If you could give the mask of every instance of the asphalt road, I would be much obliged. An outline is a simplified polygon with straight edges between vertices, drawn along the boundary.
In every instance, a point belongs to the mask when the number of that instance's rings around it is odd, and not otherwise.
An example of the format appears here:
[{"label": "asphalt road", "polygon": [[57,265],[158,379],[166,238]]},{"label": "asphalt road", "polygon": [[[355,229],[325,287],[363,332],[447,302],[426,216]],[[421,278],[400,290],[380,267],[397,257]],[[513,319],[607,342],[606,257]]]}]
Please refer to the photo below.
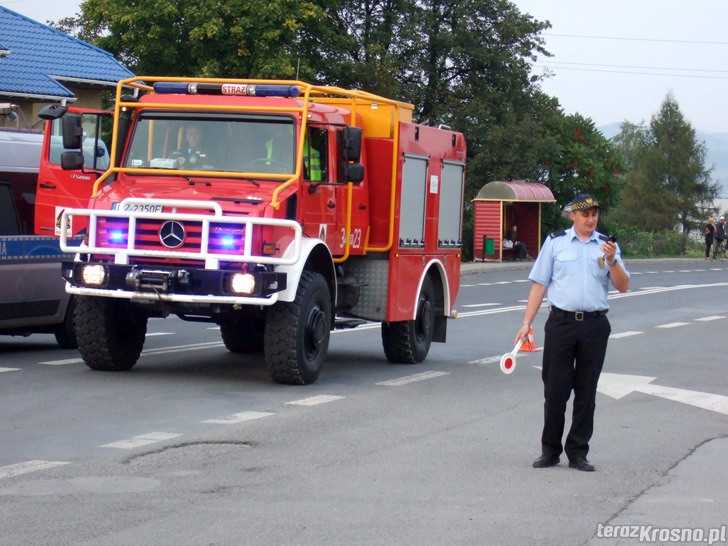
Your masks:
[{"label": "asphalt road", "polygon": [[[728,377],[724,355],[728,277],[726,261],[628,262],[633,275],[630,293],[610,295],[612,337],[597,403],[596,426],[590,457],[598,472],[585,474],[565,467],[533,469],[530,462],[538,455],[543,403],[539,353],[519,353],[516,371],[509,376],[499,372],[500,355],[511,349],[528,291],[528,264],[480,264],[466,267],[457,306],[461,317],[449,323],[447,344],[434,344],[425,363],[413,366],[390,366],[383,356],[378,325],[333,333],[328,363],[316,385],[292,388],[271,383],[261,358],[228,354],[214,328],[172,319],[151,321],[144,354],[131,373],[104,373],[87,370],[74,351],[58,350],[51,335],[0,339],[0,545],[257,544],[423,544],[631,544],[632,525],[654,544],[679,528],[717,538],[728,522],[725,459],[728,454]],[[541,346],[545,308],[535,322],[535,343]]]}]

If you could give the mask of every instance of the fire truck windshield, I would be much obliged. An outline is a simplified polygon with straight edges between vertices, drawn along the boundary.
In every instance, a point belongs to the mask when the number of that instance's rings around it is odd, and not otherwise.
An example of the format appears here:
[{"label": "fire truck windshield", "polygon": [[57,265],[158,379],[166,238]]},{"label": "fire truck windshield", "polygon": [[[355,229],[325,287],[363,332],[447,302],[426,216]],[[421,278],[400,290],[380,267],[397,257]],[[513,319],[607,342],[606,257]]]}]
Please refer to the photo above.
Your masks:
[{"label": "fire truck windshield", "polygon": [[142,112],[136,121],[124,166],[132,168],[175,170],[289,174],[294,173],[294,157],[295,143],[293,118],[286,116],[247,115],[225,114],[212,118],[207,115],[174,112]]}]

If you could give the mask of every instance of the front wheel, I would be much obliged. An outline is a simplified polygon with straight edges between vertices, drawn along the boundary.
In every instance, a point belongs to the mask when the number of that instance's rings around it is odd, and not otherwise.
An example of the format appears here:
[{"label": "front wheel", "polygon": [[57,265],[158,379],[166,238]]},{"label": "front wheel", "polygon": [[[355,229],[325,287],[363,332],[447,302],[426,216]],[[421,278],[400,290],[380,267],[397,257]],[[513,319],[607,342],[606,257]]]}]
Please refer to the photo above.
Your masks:
[{"label": "front wheel", "polygon": [[147,324],[147,315],[131,305],[128,301],[99,297],[81,296],[77,298],[74,314],[74,323],[79,350],[87,366],[92,369],[106,371],[123,371],[131,369],[136,363],[141,353],[145,339]]},{"label": "front wheel", "polygon": [[331,297],[328,286],[323,276],[317,273],[304,271],[300,279],[295,300],[291,302],[278,302],[268,309],[265,326],[264,345],[265,360],[272,377],[277,383],[302,385],[316,382],[327,355],[332,320],[332,310]]},{"label": "front wheel", "polygon": [[409,321],[383,322],[381,326],[382,341],[385,354],[388,360],[393,363],[412,364],[424,361],[428,353],[433,337],[433,332],[435,320],[435,292],[432,281],[429,276],[424,279],[418,299],[415,319]]}]

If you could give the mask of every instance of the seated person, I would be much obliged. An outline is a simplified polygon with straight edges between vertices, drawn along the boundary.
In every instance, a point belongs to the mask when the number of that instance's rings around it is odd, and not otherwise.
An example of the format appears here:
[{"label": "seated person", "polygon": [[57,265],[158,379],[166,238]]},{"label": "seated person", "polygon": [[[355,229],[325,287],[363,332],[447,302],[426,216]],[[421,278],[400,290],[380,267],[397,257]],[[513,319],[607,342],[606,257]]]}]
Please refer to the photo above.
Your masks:
[{"label": "seated person", "polygon": [[514,224],[511,229],[510,233],[507,237],[508,240],[512,241],[513,245],[514,259],[518,261],[525,259],[531,259],[526,246],[523,242],[519,240],[518,231],[517,225]]},{"label": "seated person", "polygon": [[185,129],[185,142],[181,148],[172,155],[176,158],[180,168],[192,170],[206,168],[211,168],[210,160],[203,141],[203,137],[199,127],[192,125]]},{"label": "seated person", "polygon": [[315,182],[321,182],[324,180],[323,176],[322,160],[321,155],[318,150],[311,145],[308,138],[305,139],[303,149],[304,179]]}]

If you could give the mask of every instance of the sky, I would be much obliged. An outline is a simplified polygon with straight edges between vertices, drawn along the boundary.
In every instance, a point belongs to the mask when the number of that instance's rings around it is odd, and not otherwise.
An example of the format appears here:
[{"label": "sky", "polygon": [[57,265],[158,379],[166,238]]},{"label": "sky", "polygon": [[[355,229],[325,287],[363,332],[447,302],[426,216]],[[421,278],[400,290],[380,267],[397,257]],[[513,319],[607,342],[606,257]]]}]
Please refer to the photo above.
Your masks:
[{"label": "sky", "polygon": [[[538,20],[551,22],[552,28],[543,33],[547,50],[554,55],[549,58],[539,57],[534,70],[535,74],[549,73],[550,77],[541,84],[543,92],[558,98],[566,114],[580,114],[593,120],[597,127],[627,121],[637,124],[648,122],[659,110],[669,92],[675,98],[685,119],[697,130],[728,133],[728,37],[724,37],[728,13],[728,0],[511,0],[521,12],[530,14]],[[0,0],[1,5],[43,23],[74,15],[79,9],[80,0]]]}]

